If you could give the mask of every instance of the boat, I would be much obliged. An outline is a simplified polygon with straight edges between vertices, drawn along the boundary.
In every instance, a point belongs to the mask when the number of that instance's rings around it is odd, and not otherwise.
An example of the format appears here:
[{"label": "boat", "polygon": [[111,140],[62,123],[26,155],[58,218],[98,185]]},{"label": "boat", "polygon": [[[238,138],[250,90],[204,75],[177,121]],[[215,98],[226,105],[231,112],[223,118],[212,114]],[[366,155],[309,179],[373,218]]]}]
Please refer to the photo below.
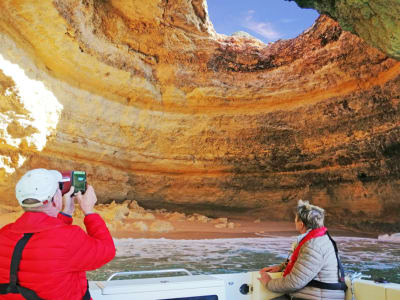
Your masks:
[{"label": "boat", "polygon": [[[198,275],[194,275],[189,271],[185,269],[169,269],[165,270],[135,271],[114,273],[105,281],[89,281],[89,288],[93,299],[98,300],[189,300],[269,300],[282,294],[269,292],[259,281],[259,271],[228,274]],[[390,283],[383,281],[378,282],[366,279],[359,273],[346,276],[346,283],[348,287],[346,294],[346,300],[400,300],[400,284]],[[121,279],[130,276],[153,276],[149,278]],[[281,273],[269,273],[272,278],[277,278],[283,275]],[[177,274],[177,276],[170,276],[173,274]]]}]

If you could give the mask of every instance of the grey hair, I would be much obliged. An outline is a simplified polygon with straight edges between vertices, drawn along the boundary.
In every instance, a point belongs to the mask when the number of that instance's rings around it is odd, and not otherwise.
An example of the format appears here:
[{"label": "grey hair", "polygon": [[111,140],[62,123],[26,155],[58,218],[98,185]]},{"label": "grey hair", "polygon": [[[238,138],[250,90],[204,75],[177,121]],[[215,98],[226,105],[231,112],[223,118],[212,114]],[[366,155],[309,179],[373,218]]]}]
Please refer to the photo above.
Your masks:
[{"label": "grey hair", "polygon": [[43,210],[43,206],[44,207],[48,204],[44,204],[40,201],[36,199],[30,198],[28,198],[22,201],[22,203],[28,206],[22,206],[23,210],[29,212],[39,212]]},{"label": "grey hair", "polygon": [[325,210],[320,207],[312,205],[307,201],[299,200],[298,202],[296,215],[297,215],[298,220],[302,221],[308,230],[309,229],[314,229],[319,228],[324,226],[324,224]]}]

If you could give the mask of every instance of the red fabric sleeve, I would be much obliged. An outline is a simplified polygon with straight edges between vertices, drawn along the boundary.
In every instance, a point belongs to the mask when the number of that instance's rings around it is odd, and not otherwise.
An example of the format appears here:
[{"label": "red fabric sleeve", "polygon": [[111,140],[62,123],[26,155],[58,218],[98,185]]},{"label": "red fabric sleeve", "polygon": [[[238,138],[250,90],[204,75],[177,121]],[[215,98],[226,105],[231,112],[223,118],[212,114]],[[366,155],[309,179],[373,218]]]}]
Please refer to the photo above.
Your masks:
[{"label": "red fabric sleeve", "polygon": [[60,213],[58,213],[57,218],[65,223],[65,224],[70,225],[72,224],[73,220],[73,218],[71,217],[69,217]]},{"label": "red fabric sleeve", "polygon": [[69,237],[69,243],[68,247],[69,253],[68,264],[72,271],[84,271],[96,269],[113,259],[116,251],[114,243],[107,227],[104,221],[98,214],[90,214],[85,217],[84,221],[87,232],[86,234],[79,226],[71,226],[71,233]]}]

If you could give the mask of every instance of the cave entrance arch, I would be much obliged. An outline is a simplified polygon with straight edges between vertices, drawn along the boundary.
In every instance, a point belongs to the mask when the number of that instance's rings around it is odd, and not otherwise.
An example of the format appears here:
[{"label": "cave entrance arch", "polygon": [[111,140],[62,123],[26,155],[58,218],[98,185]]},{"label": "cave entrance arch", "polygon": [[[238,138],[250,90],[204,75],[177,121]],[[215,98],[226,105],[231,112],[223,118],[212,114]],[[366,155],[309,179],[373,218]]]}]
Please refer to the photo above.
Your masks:
[{"label": "cave entrance arch", "polygon": [[301,9],[294,1],[272,0],[267,1],[259,0],[236,1],[224,0],[207,0],[209,17],[217,33],[228,35],[250,35],[260,40],[265,43],[274,42],[280,39],[288,39],[295,38],[312,25],[318,17],[319,13],[312,9]]}]

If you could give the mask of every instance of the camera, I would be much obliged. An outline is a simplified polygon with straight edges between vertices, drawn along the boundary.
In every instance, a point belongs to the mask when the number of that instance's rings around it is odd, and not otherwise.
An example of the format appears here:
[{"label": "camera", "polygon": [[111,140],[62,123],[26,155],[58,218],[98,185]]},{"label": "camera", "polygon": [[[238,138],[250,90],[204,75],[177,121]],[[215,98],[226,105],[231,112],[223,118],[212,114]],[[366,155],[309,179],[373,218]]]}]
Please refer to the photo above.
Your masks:
[{"label": "camera", "polygon": [[61,171],[62,177],[62,182],[60,182],[60,189],[63,195],[69,191],[72,185],[73,187],[74,185],[74,194],[75,194],[80,191],[81,191],[82,194],[85,193],[87,185],[86,180],[86,172],[84,171]]}]

